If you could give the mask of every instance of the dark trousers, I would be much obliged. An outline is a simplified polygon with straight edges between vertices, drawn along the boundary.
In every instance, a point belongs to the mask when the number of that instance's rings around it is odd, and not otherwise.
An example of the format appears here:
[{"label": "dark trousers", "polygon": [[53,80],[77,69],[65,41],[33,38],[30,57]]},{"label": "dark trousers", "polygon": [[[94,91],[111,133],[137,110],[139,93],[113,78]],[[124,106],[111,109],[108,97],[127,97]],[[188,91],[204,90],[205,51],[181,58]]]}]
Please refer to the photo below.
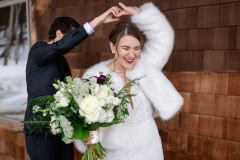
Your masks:
[{"label": "dark trousers", "polygon": [[62,141],[60,136],[58,136],[48,135],[45,139],[45,135],[41,134],[37,135],[25,135],[25,139],[27,151],[29,155],[31,160],[74,160],[74,156],[73,143],[69,144],[66,144]]}]

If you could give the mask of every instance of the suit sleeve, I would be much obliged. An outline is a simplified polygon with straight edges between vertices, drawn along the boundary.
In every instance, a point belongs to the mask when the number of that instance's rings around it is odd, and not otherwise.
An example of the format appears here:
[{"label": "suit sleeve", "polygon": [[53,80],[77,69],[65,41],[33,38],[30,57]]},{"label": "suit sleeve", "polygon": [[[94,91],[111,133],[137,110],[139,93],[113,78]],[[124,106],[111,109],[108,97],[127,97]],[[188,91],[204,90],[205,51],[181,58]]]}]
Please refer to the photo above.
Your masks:
[{"label": "suit sleeve", "polygon": [[51,44],[42,43],[39,45],[34,45],[31,50],[30,53],[32,55],[30,55],[33,61],[36,65],[42,65],[46,64],[50,62],[59,56],[63,55],[67,53],[71,50],[77,45],[84,40],[89,36],[83,26],[80,27],[74,30],[66,35],[60,40]]}]

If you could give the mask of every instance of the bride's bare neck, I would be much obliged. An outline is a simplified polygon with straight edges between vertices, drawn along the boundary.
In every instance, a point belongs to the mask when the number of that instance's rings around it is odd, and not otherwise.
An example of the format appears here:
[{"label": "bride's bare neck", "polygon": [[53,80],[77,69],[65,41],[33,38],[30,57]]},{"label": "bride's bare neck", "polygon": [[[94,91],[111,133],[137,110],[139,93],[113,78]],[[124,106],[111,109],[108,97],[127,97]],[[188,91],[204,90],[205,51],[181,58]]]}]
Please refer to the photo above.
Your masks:
[{"label": "bride's bare neck", "polygon": [[125,73],[125,69],[124,68],[119,66],[118,64],[117,66],[117,62],[116,64],[113,60],[109,65],[108,63],[108,68],[113,72],[117,73],[124,81],[125,84],[129,82],[129,81],[126,77]]}]

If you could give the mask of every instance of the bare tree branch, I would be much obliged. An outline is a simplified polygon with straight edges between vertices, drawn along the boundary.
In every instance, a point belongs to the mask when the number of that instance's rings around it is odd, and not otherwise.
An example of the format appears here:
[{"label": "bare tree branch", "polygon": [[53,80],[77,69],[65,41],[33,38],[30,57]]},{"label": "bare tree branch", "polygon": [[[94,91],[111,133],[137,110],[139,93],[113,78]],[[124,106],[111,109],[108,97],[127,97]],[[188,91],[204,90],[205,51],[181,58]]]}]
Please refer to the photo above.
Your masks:
[{"label": "bare tree branch", "polygon": [[15,59],[17,65],[18,64],[19,56],[19,50],[18,52],[19,44],[19,36],[18,32],[19,20],[20,13],[22,4],[17,4],[19,5],[15,5],[16,12],[15,13],[15,19],[16,17],[15,22],[15,26],[14,24],[15,32],[16,43],[15,46],[15,53],[14,51],[15,55]]},{"label": "bare tree branch", "polygon": [[6,47],[3,54],[4,56],[4,65],[7,65],[8,63],[8,57],[10,49],[11,43],[12,43],[12,39],[13,23],[14,12],[14,8],[13,4],[10,8],[10,12],[9,23],[7,37],[7,42]]}]

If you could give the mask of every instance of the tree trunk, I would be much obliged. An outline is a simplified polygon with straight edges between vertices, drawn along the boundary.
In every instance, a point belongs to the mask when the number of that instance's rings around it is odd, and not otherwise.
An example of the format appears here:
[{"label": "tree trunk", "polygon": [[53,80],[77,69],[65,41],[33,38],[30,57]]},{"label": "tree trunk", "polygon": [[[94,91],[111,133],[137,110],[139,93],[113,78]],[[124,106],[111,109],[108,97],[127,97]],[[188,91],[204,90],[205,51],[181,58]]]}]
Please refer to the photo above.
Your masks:
[{"label": "tree trunk", "polygon": [[19,18],[22,5],[23,4],[17,4],[19,5],[15,5],[15,10],[16,8],[15,13],[15,22],[14,26],[15,30],[15,37],[16,41],[15,48],[15,53],[14,51],[15,55],[15,59],[17,65],[18,64],[19,56],[19,49],[18,51],[19,47],[19,37],[18,30],[19,26],[18,28],[19,24]]},{"label": "tree trunk", "polygon": [[12,41],[12,37],[13,25],[14,9],[14,8],[13,4],[10,8],[10,12],[9,23],[7,37],[7,42],[6,47],[4,51],[4,65],[7,65],[8,63],[8,56],[9,54]]}]

